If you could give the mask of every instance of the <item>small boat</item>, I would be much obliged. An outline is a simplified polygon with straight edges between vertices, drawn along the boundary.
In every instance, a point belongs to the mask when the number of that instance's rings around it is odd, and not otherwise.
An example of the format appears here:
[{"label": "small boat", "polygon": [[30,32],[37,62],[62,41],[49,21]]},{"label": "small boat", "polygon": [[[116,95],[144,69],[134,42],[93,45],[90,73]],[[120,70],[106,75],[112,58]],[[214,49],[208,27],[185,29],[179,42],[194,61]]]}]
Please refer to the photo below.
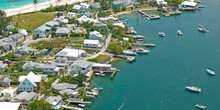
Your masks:
[{"label": "small boat", "polygon": [[133,36],[134,39],[144,39],[144,36],[138,35]]},{"label": "small boat", "polygon": [[196,107],[200,109],[207,109],[207,107],[203,105],[196,104]]},{"label": "small boat", "polygon": [[78,104],[79,107],[85,108],[87,106],[84,104]]},{"label": "small boat", "polygon": [[97,86],[97,88],[99,91],[105,89],[103,87],[99,86]]},{"label": "small boat", "polygon": [[209,32],[207,29],[200,25],[199,25],[198,29],[200,32],[204,32],[205,33]]},{"label": "small boat", "polygon": [[135,52],[138,54],[146,54],[150,52],[149,50],[146,50],[142,48],[137,48],[139,49],[135,49]]},{"label": "small boat", "polygon": [[214,69],[213,71],[210,67],[209,69],[208,67],[207,72],[208,73],[211,75],[215,75]]},{"label": "small boat", "polygon": [[96,76],[105,76],[105,75],[101,70],[100,73],[95,73]]},{"label": "small boat", "polygon": [[145,43],[144,46],[149,47],[155,47],[156,45],[157,44],[149,43]]},{"label": "small boat", "polygon": [[164,32],[159,32],[158,35],[162,37],[165,37],[166,36]]},{"label": "small boat", "polygon": [[183,35],[183,34],[180,29],[179,31],[178,29],[177,34],[179,35]]},{"label": "small boat", "polygon": [[133,63],[131,62],[135,61],[136,57],[128,57],[126,60],[127,63]]},{"label": "small boat", "polygon": [[123,51],[123,54],[131,56],[136,56],[138,54],[136,52],[128,51]]},{"label": "small boat", "polygon": [[194,86],[185,86],[186,89],[193,92],[201,92],[201,88]]}]

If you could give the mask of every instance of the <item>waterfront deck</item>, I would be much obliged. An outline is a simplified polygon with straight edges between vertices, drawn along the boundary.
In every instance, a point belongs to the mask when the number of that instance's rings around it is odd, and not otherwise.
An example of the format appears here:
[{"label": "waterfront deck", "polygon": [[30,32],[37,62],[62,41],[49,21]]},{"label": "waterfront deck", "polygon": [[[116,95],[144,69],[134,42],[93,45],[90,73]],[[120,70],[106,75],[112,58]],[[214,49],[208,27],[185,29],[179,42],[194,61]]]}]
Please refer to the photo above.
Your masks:
[{"label": "waterfront deck", "polygon": [[156,19],[160,19],[160,16],[158,15],[150,15],[146,13],[141,10],[136,11],[138,12],[147,18],[147,19],[152,20]]},{"label": "waterfront deck", "polygon": [[91,104],[92,102],[85,101],[82,99],[77,99],[71,98],[67,100],[65,100],[71,103],[75,103],[80,104],[78,103],[83,104]]}]

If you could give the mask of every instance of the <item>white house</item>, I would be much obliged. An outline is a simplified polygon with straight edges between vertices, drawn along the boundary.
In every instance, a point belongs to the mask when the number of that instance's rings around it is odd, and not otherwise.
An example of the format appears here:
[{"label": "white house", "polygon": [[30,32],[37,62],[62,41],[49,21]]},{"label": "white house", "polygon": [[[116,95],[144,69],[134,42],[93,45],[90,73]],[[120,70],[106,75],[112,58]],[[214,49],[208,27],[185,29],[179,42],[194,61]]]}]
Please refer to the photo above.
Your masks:
[{"label": "white house", "polygon": [[97,31],[91,31],[89,37],[90,40],[101,40],[103,36],[104,35],[99,34],[101,33]]},{"label": "white house", "polygon": [[156,0],[156,3],[159,5],[167,5],[167,2],[163,0]]},{"label": "white house", "polygon": [[76,15],[76,13],[72,12],[68,12],[66,16],[66,18],[71,19],[75,17]]},{"label": "white house", "polygon": [[129,40],[129,38],[125,37],[124,36],[123,41],[124,41],[128,42]]},{"label": "white house", "polygon": [[75,11],[80,12],[81,10],[81,6],[79,5],[74,5],[72,9]]},{"label": "white house", "polygon": [[104,23],[113,23],[118,22],[118,18],[116,18],[111,15],[108,17],[104,17],[100,18],[100,21]]},{"label": "white house", "polygon": [[74,49],[65,48],[59,52],[55,55],[56,57],[67,58],[68,60],[68,62],[73,62],[77,60],[82,57],[86,56],[86,52],[84,50],[80,50]]},{"label": "white house", "polygon": [[86,3],[80,3],[81,8],[85,10],[89,10],[90,6],[90,4]]},{"label": "white house", "polygon": [[98,22],[98,21],[92,18],[90,18],[85,15],[84,15],[77,19],[79,21],[79,23],[87,22],[91,23],[92,21],[93,23]]},{"label": "white house", "polygon": [[19,102],[0,102],[0,110],[21,110],[22,107],[20,105],[22,104]]},{"label": "white house", "polygon": [[85,74],[91,70],[92,68],[92,64],[94,63],[90,62],[89,62],[85,60],[78,60],[76,61],[70,65],[70,73],[73,74],[77,74],[81,73]]},{"label": "white house", "polygon": [[0,62],[0,72],[4,72],[5,69],[8,68],[8,64]]},{"label": "white house", "polygon": [[99,44],[99,40],[92,40],[86,39],[85,41],[84,39],[83,46],[83,47],[90,48],[100,48],[102,46],[100,45]]},{"label": "white house", "polygon": [[179,9],[182,10],[195,10],[197,7],[197,3],[192,1],[186,1],[182,2],[179,6]]},{"label": "white house", "polygon": [[54,21],[56,21],[60,23],[68,23],[69,20],[64,18],[66,17],[65,16],[61,16],[58,18],[54,18]]},{"label": "white house", "polygon": [[14,92],[15,94],[16,89],[12,88],[14,89],[10,88],[6,88],[8,89],[4,89],[0,92],[2,97],[9,99],[14,97]]},{"label": "white house", "polygon": [[31,72],[26,76],[19,76],[19,80],[18,80],[20,84],[19,85],[18,90],[21,91],[30,91],[31,92],[37,90],[37,88],[39,84],[40,83],[42,78],[41,77],[41,76],[36,75],[32,72]]},{"label": "white house", "polygon": [[52,108],[57,110],[58,109],[62,106],[62,98],[59,94],[58,96],[50,97],[48,97],[44,100],[46,101],[53,106],[52,107]]}]

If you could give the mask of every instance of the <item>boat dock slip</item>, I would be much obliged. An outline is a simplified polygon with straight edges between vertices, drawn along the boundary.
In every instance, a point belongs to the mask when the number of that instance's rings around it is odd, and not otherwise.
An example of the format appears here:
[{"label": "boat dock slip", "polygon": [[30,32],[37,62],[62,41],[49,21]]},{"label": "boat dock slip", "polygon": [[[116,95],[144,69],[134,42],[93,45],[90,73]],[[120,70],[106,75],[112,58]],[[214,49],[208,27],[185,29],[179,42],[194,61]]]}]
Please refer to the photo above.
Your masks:
[{"label": "boat dock slip", "polygon": [[175,15],[179,15],[183,12],[179,11],[170,11],[172,12],[168,12],[161,14],[164,16],[170,16]]},{"label": "boat dock slip", "polygon": [[77,99],[71,98],[67,100],[68,102],[72,103],[76,103],[87,104],[91,104],[93,102],[83,101],[83,99]]},{"label": "boat dock slip", "polygon": [[140,10],[137,11],[148,19],[152,20],[156,19],[160,19],[160,16],[158,15],[150,15]]},{"label": "boat dock slip", "polygon": [[150,43],[140,44],[136,43],[132,43],[132,45],[136,46],[149,47],[155,47],[157,45],[155,44]]}]

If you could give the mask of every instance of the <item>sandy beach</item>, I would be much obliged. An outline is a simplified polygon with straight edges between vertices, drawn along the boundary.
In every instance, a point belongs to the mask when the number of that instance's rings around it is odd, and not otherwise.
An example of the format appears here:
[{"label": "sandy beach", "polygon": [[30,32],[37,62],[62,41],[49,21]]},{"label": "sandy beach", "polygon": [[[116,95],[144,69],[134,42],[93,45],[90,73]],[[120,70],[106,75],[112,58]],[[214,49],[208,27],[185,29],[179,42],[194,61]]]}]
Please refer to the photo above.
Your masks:
[{"label": "sandy beach", "polygon": [[24,7],[13,9],[8,9],[3,11],[5,11],[7,16],[11,16],[19,14],[27,13],[30,12],[39,11],[43,9],[45,9],[51,6],[51,5],[53,6],[57,6],[57,5],[59,6],[67,4],[65,3],[71,4],[79,2],[83,2],[87,0],[62,0],[59,2],[55,2],[58,0],[51,0],[50,2],[48,1],[49,2],[45,2],[37,4],[36,5],[36,11],[35,9],[35,5],[32,4],[24,6]]}]

